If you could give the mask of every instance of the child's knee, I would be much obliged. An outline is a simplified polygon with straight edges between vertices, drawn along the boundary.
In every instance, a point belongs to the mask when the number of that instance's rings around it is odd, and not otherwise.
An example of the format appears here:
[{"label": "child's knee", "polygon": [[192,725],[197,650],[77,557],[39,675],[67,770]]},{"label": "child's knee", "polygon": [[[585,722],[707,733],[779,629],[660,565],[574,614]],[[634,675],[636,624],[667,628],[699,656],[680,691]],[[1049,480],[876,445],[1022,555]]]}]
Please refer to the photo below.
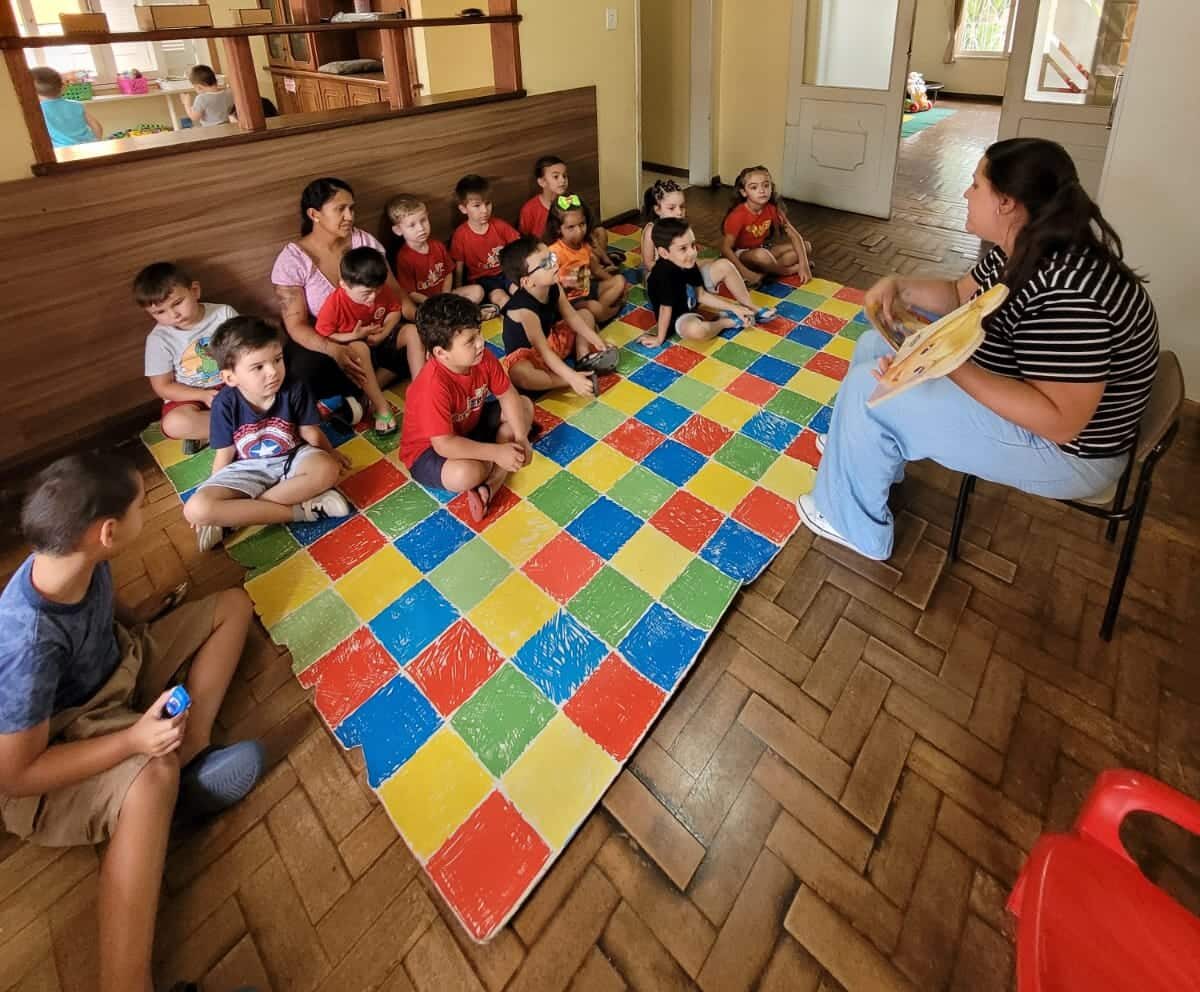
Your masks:
[{"label": "child's knee", "polygon": [[137,775],[126,793],[126,802],[132,801],[159,807],[173,808],[178,794],[180,775],[180,766],[175,752],[159,757],[152,757]]},{"label": "child's knee", "polygon": [[484,463],[467,459],[446,460],[443,466],[441,476],[444,488],[454,492],[461,492],[478,486],[487,478],[489,466]]},{"label": "child's knee", "polygon": [[337,482],[340,476],[340,466],[337,460],[331,453],[321,450],[321,458],[313,458],[312,475],[315,484],[319,485],[322,491],[333,487]]},{"label": "child's knee", "polygon": [[213,501],[202,489],[192,495],[184,505],[183,512],[185,520],[192,525],[202,525],[210,522]]}]

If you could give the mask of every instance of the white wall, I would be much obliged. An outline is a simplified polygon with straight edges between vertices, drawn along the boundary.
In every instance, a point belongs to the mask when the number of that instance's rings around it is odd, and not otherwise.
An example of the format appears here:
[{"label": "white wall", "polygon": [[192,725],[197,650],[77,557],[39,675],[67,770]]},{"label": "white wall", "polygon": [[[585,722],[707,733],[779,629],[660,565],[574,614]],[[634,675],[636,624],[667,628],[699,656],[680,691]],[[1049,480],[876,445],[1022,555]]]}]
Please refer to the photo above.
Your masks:
[{"label": "white wall", "polygon": [[1177,352],[1183,365],[1190,398],[1200,399],[1200,335],[1197,331],[1197,266],[1194,248],[1200,224],[1196,161],[1200,161],[1200,132],[1194,127],[1196,94],[1200,91],[1200,61],[1195,56],[1195,39],[1200,36],[1200,5],[1194,0],[1155,0],[1140,6],[1130,60],[1122,88],[1099,198],[1101,209],[1123,239],[1127,261],[1150,277],[1149,291],[1158,311],[1163,347]]},{"label": "white wall", "polygon": [[944,82],[947,91],[958,93],[1001,96],[1004,91],[1008,62],[1008,58],[978,59],[959,59],[950,65],[943,62],[952,18],[953,0],[918,0],[914,29],[910,69],[922,73],[926,79]]}]

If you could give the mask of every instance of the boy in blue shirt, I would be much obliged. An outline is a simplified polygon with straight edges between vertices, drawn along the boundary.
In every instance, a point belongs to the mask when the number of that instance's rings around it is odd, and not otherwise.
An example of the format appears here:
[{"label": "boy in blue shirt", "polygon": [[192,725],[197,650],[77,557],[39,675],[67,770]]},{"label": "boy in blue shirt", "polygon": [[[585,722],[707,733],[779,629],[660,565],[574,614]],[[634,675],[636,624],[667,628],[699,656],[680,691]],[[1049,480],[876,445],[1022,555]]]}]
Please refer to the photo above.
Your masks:
[{"label": "boy in blue shirt", "polygon": [[54,69],[47,67],[35,67],[30,70],[53,147],[65,147],[98,140],[102,135],[101,125],[85,111],[80,102],[61,98],[63,83],[61,75]]},{"label": "boy in blue shirt", "polygon": [[[142,528],[143,481],[133,464],[122,458],[92,453],[61,458],[38,475],[21,511],[22,529],[33,550],[0,595],[0,828],[40,846],[72,846],[108,842],[99,876],[99,989],[108,992],[151,989],[151,949],[168,836],[177,798],[188,812],[212,812],[238,801],[249,792],[263,771],[263,748],[253,740],[215,749],[209,744],[213,724],[241,654],[252,612],[243,589],[227,590],[152,619],[163,603],[138,611],[115,599],[109,562],[136,539]],[[173,683],[183,683],[193,702],[176,717],[164,717],[163,708]]]}]

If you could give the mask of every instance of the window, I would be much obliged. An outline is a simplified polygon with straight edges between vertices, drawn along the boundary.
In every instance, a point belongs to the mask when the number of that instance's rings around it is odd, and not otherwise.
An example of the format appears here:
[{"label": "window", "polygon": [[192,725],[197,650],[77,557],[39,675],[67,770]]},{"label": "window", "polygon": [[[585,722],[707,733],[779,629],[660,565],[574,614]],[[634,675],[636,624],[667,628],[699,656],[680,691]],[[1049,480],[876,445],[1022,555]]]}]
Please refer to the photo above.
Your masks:
[{"label": "window", "polygon": [[961,14],[955,37],[955,55],[970,57],[1002,57],[1010,53],[1017,0],[962,0]]}]

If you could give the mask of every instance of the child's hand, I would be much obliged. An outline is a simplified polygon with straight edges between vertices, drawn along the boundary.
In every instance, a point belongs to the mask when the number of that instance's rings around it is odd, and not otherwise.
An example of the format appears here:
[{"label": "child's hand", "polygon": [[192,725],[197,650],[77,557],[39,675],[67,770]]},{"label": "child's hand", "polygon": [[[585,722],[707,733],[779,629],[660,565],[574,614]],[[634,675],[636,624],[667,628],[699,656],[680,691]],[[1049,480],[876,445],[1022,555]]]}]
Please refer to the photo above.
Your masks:
[{"label": "child's hand", "polygon": [[794,273],[798,276],[802,283],[806,283],[812,280],[812,275],[811,266],[806,257],[794,266]]},{"label": "child's hand", "polygon": [[355,333],[361,339],[370,339],[382,331],[383,325],[379,323],[363,324],[360,321],[356,326]]},{"label": "child's hand", "polygon": [[348,471],[352,468],[352,462],[350,458],[339,449],[333,448],[331,453],[337,462],[340,468],[343,472]]},{"label": "child's hand", "polygon": [[126,732],[134,753],[157,757],[163,756],[178,749],[183,741],[189,711],[187,710],[173,718],[162,718],[162,710],[172,690],[168,689],[161,694],[144,714]]},{"label": "child's hand", "polygon": [[575,269],[568,273],[562,273],[560,276],[562,287],[569,289],[574,289],[579,287],[580,283],[579,274]]},{"label": "child's hand", "polygon": [[383,342],[389,336],[389,332],[381,325],[379,325],[379,330],[376,332],[367,336],[366,339],[368,345],[374,346]]},{"label": "child's hand", "polygon": [[573,372],[568,376],[567,381],[571,389],[579,396],[590,398],[594,396],[593,376],[589,373]]},{"label": "child's hand", "polygon": [[511,473],[516,472],[526,464],[526,452],[524,444],[516,441],[495,443],[493,460],[496,465],[505,471]]},{"label": "child's hand", "polygon": [[642,336],[639,340],[639,343],[648,348],[658,348],[663,346],[663,340],[659,336],[647,334]]},{"label": "child's hand", "polygon": [[216,397],[219,391],[218,389],[208,389],[204,391],[206,393],[203,401],[207,408],[211,408]]}]

